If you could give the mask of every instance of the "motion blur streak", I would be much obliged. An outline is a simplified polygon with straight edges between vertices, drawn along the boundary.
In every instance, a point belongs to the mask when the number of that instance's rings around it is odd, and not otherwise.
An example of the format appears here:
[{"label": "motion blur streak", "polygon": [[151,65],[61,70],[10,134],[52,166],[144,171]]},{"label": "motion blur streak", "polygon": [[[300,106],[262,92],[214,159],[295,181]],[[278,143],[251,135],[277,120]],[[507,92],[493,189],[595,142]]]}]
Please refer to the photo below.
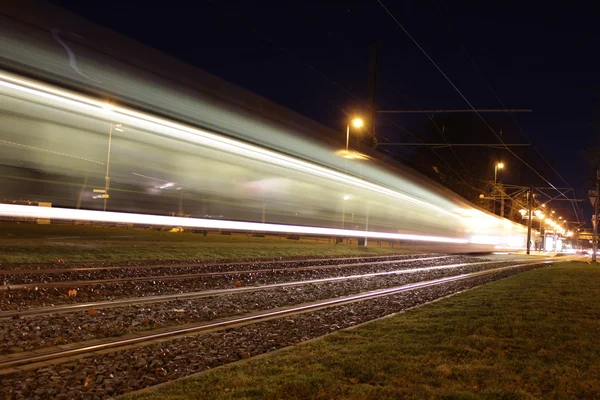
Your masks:
[{"label": "motion blur streak", "polygon": [[[454,218],[460,217],[441,208],[399,192],[390,190],[374,184],[318,166],[261,148],[215,135],[205,131],[192,128],[121,107],[88,99],[55,89],[0,72],[0,84],[26,92],[77,107],[83,112],[94,114],[97,109],[102,109],[117,114],[118,120],[125,124],[167,134],[176,138],[193,141],[199,144],[241,155],[246,157],[300,170],[331,179],[335,177],[340,182],[351,183],[355,186],[374,191],[427,207]],[[86,106],[91,108],[86,110]]]},{"label": "motion blur streak", "polygon": [[[14,202],[19,194],[27,193],[38,200],[52,203],[53,208],[2,205],[2,216],[188,227],[197,228],[341,236],[452,244],[457,251],[523,248],[524,227],[493,216],[435,190],[413,184],[398,171],[393,188],[373,183],[384,172],[370,166],[365,178],[327,167],[337,159],[334,154],[311,162],[211,132],[71,92],[0,70],[0,178],[9,203]],[[106,199],[110,213],[88,210],[101,208],[98,199]],[[110,177],[102,162],[97,160],[110,160]],[[164,215],[173,205],[177,201],[179,211]]]},{"label": "motion blur streak", "polygon": [[363,146],[342,152],[343,134],[328,128],[243,89],[48,4],[24,0],[9,0],[0,14],[0,196],[1,218],[37,219],[43,224],[53,219],[269,232],[398,240],[435,251],[458,252],[524,248],[527,228],[483,211],[443,186]]},{"label": "motion blur streak", "polygon": [[93,221],[114,223],[171,226],[178,226],[188,228],[218,229],[267,232],[333,236],[364,237],[376,239],[389,239],[446,243],[468,243],[468,240],[441,237],[403,234],[383,233],[377,232],[335,229],[316,227],[256,223],[233,221],[175,217],[138,214],[52,208],[29,206],[0,204],[0,216],[4,216],[28,218],[53,219],[83,221]]}]

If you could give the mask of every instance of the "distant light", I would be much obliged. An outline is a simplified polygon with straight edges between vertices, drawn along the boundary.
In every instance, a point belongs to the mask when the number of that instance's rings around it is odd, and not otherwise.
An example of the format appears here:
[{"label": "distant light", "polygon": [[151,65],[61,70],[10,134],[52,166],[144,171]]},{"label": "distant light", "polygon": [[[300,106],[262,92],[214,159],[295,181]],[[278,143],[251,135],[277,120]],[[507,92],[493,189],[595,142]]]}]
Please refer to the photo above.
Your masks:
[{"label": "distant light", "polygon": [[115,130],[120,132],[124,132],[124,130],[120,128],[116,127]]},{"label": "distant light", "polygon": [[352,125],[356,128],[360,128],[364,126],[364,123],[362,119],[358,118],[354,118],[352,121]]},{"label": "distant light", "polygon": [[349,195],[345,195],[344,197],[343,195],[343,200],[349,200],[350,198],[350,196]]},{"label": "distant light", "polygon": [[523,209],[522,209],[518,211],[520,212],[519,213],[523,216],[527,213],[527,210]]},{"label": "distant light", "polygon": [[542,207],[546,207],[546,204],[542,204]]},{"label": "distant light", "polygon": [[499,169],[503,169],[504,168],[504,164],[501,162],[497,164],[497,168]]},{"label": "distant light", "polygon": [[163,189],[168,188],[174,186],[174,183],[168,182],[170,183],[167,183],[161,186],[159,186],[159,189]]},{"label": "distant light", "polygon": [[480,199],[484,199],[485,195],[484,197],[484,194],[480,194],[479,197]]}]

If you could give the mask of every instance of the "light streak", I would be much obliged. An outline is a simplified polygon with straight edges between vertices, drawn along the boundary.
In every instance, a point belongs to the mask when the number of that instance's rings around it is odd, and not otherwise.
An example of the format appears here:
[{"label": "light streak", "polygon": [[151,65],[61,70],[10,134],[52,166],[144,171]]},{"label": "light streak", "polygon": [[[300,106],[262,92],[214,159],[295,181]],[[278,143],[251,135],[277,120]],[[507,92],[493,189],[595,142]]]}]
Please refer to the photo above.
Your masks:
[{"label": "light streak", "polygon": [[135,126],[145,130],[162,133],[170,136],[246,157],[299,171],[306,172],[312,175],[350,185],[382,194],[418,205],[459,220],[462,217],[443,208],[401,192],[394,190],[327,168],[323,167],[266,149],[231,139],[196,128],[190,127],[119,106],[96,100],[15,76],[4,72],[0,72],[0,85],[45,98],[94,114],[98,118],[115,118],[129,126]]},{"label": "light streak", "polygon": [[92,221],[108,223],[136,224],[145,225],[174,226],[186,228],[234,230],[241,231],[254,231],[276,233],[355,237],[365,237],[375,239],[389,239],[428,242],[463,244],[469,243],[466,239],[446,237],[385,232],[363,231],[318,227],[261,223],[195,218],[189,218],[142,214],[110,212],[75,209],[55,208],[7,204],[0,204],[0,216],[8,217],[69,220],[74,221]]}]

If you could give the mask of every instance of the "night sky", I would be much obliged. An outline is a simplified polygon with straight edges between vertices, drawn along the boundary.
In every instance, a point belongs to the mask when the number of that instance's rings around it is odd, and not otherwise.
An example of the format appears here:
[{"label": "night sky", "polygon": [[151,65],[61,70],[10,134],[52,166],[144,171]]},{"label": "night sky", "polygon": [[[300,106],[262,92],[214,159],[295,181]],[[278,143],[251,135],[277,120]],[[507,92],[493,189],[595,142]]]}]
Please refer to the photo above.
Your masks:
[{"label": "night sky", "polygon": [[[386,12],[376,0],[352,1],[245,1],[147,2],[104,0],[71,1],[55,0],[53,3],[210,72],[340,131],[342,142],[348,114],[359,112],[367,97],[369,43],[376,39],[381,43],[378,74],[377,108],[382,109],[434,109],[469,108],[466,103]],[[596,141],[599,120],[598,103],[600,96],[600,58],[598,51],[597,9],[578,7],[575,3],[541,1],[509,2],[418,0],[414,1],[388,1],[384,3],[476,108],[502,108],[492,89],[507,108],[532,108],[532,114],[515,114],[518,125],[507,115],[494,115],[495,129],[520,142],[526,143],[525,134],[581,198],[586,193],[585,178],[588,172],[580,152]],[[392,116],[393,121],[417,136],[422,134],[427,118],[422,115]],[[376,123],[378,133],[392,140],[416,141],[387,119],[379,118]],[[531,149],[526,161],[545,170],[545,177],[556,186],[566,186]],[[523,185],[518,179],[527,168],[523,166],[507,166],[507,179]],[[496,142],[493,133],[481,131],[481,142]],[[588,219],[592,212],[587,203],[581,203]],[[572,208],[563,202],[556,206],[566,211]]]}]

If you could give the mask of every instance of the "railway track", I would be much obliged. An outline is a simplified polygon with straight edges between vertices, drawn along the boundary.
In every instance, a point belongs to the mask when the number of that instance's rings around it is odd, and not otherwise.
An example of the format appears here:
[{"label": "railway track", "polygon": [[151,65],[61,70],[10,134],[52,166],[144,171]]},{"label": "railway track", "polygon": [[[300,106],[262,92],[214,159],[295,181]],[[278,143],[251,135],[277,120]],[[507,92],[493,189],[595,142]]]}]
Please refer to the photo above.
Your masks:
[{"label": "railway track", "polygon": [[[159,275],[143,276],[139,276],[104,279],[90,279],[73,281],[65,280],[37,282],[17,284],[7,284],[0,286],[0,290],[12,290],[42,288],[78,287],[102,284],[118,284],[126,282],[141,282],[161,280],[161,281],[215,277],[221,277],[233,275],[248,275],[268,273],[278,273],[308,271],[322,271],[332,269],[343,269],[360,267],[363,268],[374,266],[379,266],[439,260],[450,258],[450,256],[437,256],[429,257],[381,261],[364,262],[340,264],[328,264],[322,265],[300,266],[260,269],[240,270],[212,272],[204,272],[192,274]],[[0,279],[10,279],[6,276],[0,275]],[[58,276],[57,279],[63,278],[63,276]]]},{"label": "railway track", "polygon": [[[393,268],[397,260],[379,260],[388,263],[377,267],[390,269],[350,274],[353,268],[319,269],[323,275],[313,279],[300,279],[253,286],[231,287],[164,294],[140,296],[107,301],[97,301],[0,312],[0,334],[5,339],[0,351],[0,398],[109,398],[291,345],[404,310],[521,272],[541,267],[567,258],[534,261],[518,259],[489,261],[472,258],[459,263],[451,257],[438,258],[421,256],[398,263],[401,268]],[[38,293],[30,290],[10,290],[3,294]],[[338,265],[365,264],[371,268],[376,262],[352,263],[344,262]],[[11,350],[10,346],[23,346],[19,351]],[[334,276],[340,271],[346,271],[346,276]],[[138,324],[153,319],[155,324]],[[60,289],[43,289],[56,292]]]},{"label": "railway track", "polygon": [[[389,275],[409,274],[413,273],[454,269],[479,265],[502,264],[497,261],[485,261],[481,262],[461,263],[396,270],[363,274],[296,281],[256,286],[212,290],[133,298],[75,304],[60,305],[43,308],[7,311],[0,311],[0,319],[15,318],[73,312],[91,309],[113,308],[134,305],[163,302],[196,299],[226,295],[238,293],[243,293],[295,286],[309,285],[332,282],[337,282],[349,280],[364,279]],[[432,258],[423,258],[424,262]]]},{"label": "railway track", "polygon": [[164,340],[234,327],[238,327],[279,318],[360,302],[450,283],[457,282],[525,267],[531,267],[550,264],[552,261],[540,261],[531,263],[519,263],[487,270],[447,277],[364,293],[300,305],[274,310],[269,310],[240,317],[229,318],[213,322],[206,322],[184,327],[175,327],[164,329],[159,332],[143,332],[130,337],[87,344],[83,343],[70,345],[65,348],[48,348],[36,351],[32,354],[14,355],[6,357],[0,357],[0,374],[6,374],[21,370],[40,367],[47,364],[41,364],[52,360],[52,364],[56,364],[56,360],[62,359],[67,360],[75,357],[101,354],[108,350],[117,351],[121,348],[131,348],[131,346],[142,346],[146,344]]},{"label": "railway track", "polygon": [[78,272],[104,271],[130,269],[149,269],[199,268],[205,268],[229,266],[229,267],[263,265],[271,265],[288,264],[292,263],[296,265],[320,263],[323,262],[332,263],[350,261],[373,260],[388,260],[395,259],[402,260],[415,259],[424,257],[452,257],[452,255],[445,255],[441,256],[432,254],[395,254],[393,255],[380,255],[372,256],[320,258],[273,260],[235,261],[206,262],[190,263],[189,264],[177,262],[166,264],[159,264],[139,265],[128,263],[124,265],[110,266],[84,266],[87,265],[96,265],[87,263],[75,264],[82,265],[77,267],[57,268],[52,267],[47,268],[26,269],[29,265],[14,264],[14,268],[6,269],[0,269],[0,275],[10,274],[14,275],[31,274],[44,274]]}]

